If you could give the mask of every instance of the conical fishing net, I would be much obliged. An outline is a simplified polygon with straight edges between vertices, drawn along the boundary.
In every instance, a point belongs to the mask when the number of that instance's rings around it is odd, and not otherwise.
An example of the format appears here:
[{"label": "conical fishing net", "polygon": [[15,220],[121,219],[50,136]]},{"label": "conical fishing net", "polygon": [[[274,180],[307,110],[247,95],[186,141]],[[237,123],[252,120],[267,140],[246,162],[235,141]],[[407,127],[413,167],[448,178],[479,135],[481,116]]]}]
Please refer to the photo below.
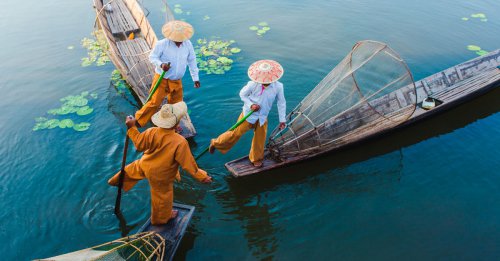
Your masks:
[{"label": "conical fishing net", "polygon": [[169,242],[168,242],[155,232],[144,232],[109,242],[102,245],[62,255],[41,260],[75,260],[84,261],[96,260],[100,261],[123,260],[163,260],[165,257],[165,249]]},{"label": "conical fishing net", "polygon": [[416,91],[412,76],[405,62],[389,47],[383,43],[372,41],[361,41],[356,44],[351,51],[303,100],[288,116],[288,125],[285,130],[273,130],[268,146],[272,156],[281,160],[306,154],[316,154],[337,148],[345,144],[359,140],[379,131],[397,126],[408,119],[413,113],[416,107]]}]

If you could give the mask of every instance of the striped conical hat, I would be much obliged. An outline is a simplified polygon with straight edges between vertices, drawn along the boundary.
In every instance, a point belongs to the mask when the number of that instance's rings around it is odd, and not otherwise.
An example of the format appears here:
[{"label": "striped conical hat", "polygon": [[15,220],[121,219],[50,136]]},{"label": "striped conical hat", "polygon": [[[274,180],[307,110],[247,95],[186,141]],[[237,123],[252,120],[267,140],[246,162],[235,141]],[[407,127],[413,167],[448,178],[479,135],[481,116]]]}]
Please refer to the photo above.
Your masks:
[{"label": "striped conical hat", "polygon": [[281,65],[277,62],[272,60],[260,60],[255,62],[249,67],[248,71],[248,75],[251,80],[258,83],[265,84],[269,84],[277,81],[283,76],[284,70]]},{"label": "striped conical hat", "polygon": [[163,35],[168,39],[177,42],[181,42],[187,40],[188,40],[192,37],[194,33],[194,29],[193,28],[189,23],[181,21],[175,20],[167,23],[163,26],[162,31]]}]

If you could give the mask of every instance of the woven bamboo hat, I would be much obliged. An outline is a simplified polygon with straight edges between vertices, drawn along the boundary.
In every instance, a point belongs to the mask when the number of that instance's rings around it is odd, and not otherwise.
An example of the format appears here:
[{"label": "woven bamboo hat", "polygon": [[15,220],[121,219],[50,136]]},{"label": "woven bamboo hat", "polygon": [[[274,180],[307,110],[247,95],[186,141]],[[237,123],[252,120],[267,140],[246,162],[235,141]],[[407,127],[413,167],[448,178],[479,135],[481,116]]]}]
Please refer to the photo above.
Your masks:
[{"label": "woven bamboo hat", "polygon": [[258,83],[263,84],[269,84],[277,81],[284,75],[284,70],[282,66],[277,62],[273,60],[260,60],[255,62],[249,67],[248,71],[248,75],[251,80]]},{"label": "woven bamboo hat", "polygon": [[166,104],[162,106],[160,110],[152,116],[151,120],[155,125],[159,127],[168,129],[172,128],[178,124],[182,118],[186,115],[187,111],[187,106],[185,102],[180,102],[173,104]]},{"label": "woven bamboo hat", "polygon": [[162,28],[162,32],[164,36],[165,37],[170,40],[177,42],[182,42],[188,40],[193,36],[194,32],[193,26],[186,22],[176,20],[166,23]]}]

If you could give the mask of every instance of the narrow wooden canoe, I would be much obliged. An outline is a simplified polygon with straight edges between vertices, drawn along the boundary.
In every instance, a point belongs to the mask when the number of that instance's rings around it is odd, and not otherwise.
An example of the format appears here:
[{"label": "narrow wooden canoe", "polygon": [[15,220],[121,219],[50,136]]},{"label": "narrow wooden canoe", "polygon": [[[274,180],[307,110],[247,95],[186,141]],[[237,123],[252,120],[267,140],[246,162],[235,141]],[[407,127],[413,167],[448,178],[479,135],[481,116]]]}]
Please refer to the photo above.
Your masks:
[{"label": "narrow wooden canoe", "polygon": [[[166,225],[160,226],[152,226],[149,219],[136,234],[120,239],[115,240],[101,245],[72,252],[65,254],[44,259],[36,259],[44,261],[56,261],[77,260],[81,261],[94,260],[142,260],[143,256],[141,254],[151,255],[152,260],[159,260],[158,256],[162,256],[164,261],[172,260],[195,210],[194,206],[180,204],[174,203],[173,209],[178,210],[178,216],[174,220],[170,220]],[[142,236],[150,237],[149,242],[149,247],[144,247],[141,243],[147,241],[137,241],[136,246],[142,247],[141,250],[150,250],[147,254],[144,252],[138,253],[135,248],[125,243]],[[163,240],[165,243],[158,243]]]},{"label": "narrow wooden canoe", "polygon": [[[315,157],[354,145],[378,137],[383,134],[414,124],[437,114],[451,109],[462,103],[472,99],[500,86],[500,49],[485,55],[471,60],[445,70],[415,82],[418,106],[410,118],[401,124],[393,127],[373,132],[368,135],[351,135],[339,141],[329,151],[314,151],[297,155],[293,157],[289,157],[281,161],[272,158],[270,152],[266,149],[263,167],[259,168],[254,168],[246,156],[224,164],[234,177],[246,176],[260,173]],[[430,110],[426,110],[421,107],[422,102],[426,97],[431,97],[439,101],[439,105]],[[405,95],[391,95],[400,98]],[[399,103],[406,101],[397,101]]]},{"label": "narrow wooden canoe", "polygon": [[163,237],[166,241],[165,257],[164,260],[172,260],[179,245],[195,210],[195,207],[187,205],[174,203],[174,209],[178,211],[178,216],[174,220],[170,220],[166,225],[160,226],[155,226],[151,225],[150,219],[142,226],[139,232],[143,232],[152,231],[157,233]]},{"label": "narrow wooden canoe", "polygon": [[[149,61],[149,54],[157,41],[157,37],[142,9],[139,3],[135,0],[93,0],[97,17],[96,24],[102,32],[109,46],[107,51],[111,60],[130,86],[141,104],[145,102],[148,96],[154,74],[154,67]],[[196,136],[196,131],[188,114],[181,121],[181,125],[183,129],[181,134],[186,138],[190,138]],[[167,10],[167,21],[174,20],[173,16],[169,10]],[[131,40],[127,37],[134,32],[135,38]]]}]

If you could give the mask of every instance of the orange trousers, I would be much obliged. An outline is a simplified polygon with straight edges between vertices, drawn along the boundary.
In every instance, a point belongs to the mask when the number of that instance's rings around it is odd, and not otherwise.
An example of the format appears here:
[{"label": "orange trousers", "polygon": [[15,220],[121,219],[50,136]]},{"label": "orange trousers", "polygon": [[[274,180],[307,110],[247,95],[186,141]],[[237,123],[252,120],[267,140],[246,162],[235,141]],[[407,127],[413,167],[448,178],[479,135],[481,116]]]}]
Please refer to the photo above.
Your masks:
[{"label": "orange trousers", "polygon": [[[173,208],[173,200],[174,194],[173,187],[174,179],[169,177],[166,175],[160,175],[157,173],[145,173],[141,167],[140,160],[136,160],[125,167],[125,173],[123,183],[123,189],[125,192],[134,187],[137,182],[143,179],[147,179],[150,185],[151,201],[151,224],[156,225],[167,223],[171,216],[171,212]],[[117,172],[108,182],[110,185],[117,186],[119,181],[119,176],[120,172]]]},{"label": "orange trousers", "polygon": [[[228,131],[222,134],[217,138],[211,141],[212,145],[223,154],[227,153],[238,141],[246,132],[252,129],[254,130],[254,136],[253,136],[251,149],[249,153],[249,158],[252,163],[261,162],[263,161],[264,157],[265,142],[267,133],[267,120],[264,125],[260,126],[259,120],[253,124],[245,121],[233,131]],[[239,116],[238,121],[244,117],[243,111]]]},{"label": "orange trousers", "polygon": [[[163,78],[161,82],[156,91],[151,98],[141,109],[136,112],[135,117],[140,126],[144,127],[150,120],[153,114],[155,114],[160,108],[166,96],[169,104],[172,104],[183,101],[183,93],[182,80],[172,80]],[[151,92],[159,77],[160,77],[159,73],[154,75],[152,83],[149,93]]]}]

